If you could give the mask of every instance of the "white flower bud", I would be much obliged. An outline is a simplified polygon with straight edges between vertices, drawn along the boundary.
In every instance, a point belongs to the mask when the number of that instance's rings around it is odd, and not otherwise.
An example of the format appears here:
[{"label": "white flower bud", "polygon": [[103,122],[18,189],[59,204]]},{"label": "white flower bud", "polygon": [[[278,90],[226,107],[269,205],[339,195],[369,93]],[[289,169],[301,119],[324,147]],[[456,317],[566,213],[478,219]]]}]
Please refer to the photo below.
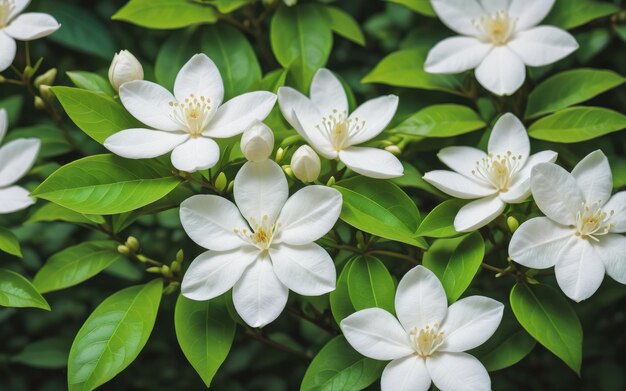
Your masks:
[{"label": "white flower bud", "polygon": [[319,178],[321,167],[321,162],[319,157],[313,149],[307,145],[303,145],[296,150],[291,159],[291,168],[295,176],[304,183],[313,182]]},{"label": "white flower bud", "polygon": [[117,92],[123,83],[137,80],[143,80],[144,74],[142,66],[135,56],[127,50],[123,50],[114,55],[108,74],[110,83]]},{"label": "white flower bud", "polygon": [[246,159],[249,161],[255,162],[267,160],[271,154],[274,146],[274,137],[270,128],[266,125],[259,121],[257,121],[243,133],[240,144],[241,150]]}]

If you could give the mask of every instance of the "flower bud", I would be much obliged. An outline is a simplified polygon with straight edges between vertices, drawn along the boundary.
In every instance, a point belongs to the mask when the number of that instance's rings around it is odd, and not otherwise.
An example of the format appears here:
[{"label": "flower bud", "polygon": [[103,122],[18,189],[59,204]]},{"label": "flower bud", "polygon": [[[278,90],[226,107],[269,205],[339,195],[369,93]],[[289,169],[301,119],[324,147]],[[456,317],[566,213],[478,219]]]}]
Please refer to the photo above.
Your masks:
[{"label": "flower bud", "polygon": [[118,253],[123,254],[121,255],[126,255],[126,256],[130,255],[131,251],[130,250],[127,246],[123,245],[118,245],[117,249]]},{"label": "flower bud", "polygon": [[184,252],[181,248],[176,254],[176,261],[180,263],[182,263],[184,260]]},{"label": "flower bud", "polygon": [[131,236],[129,236],[126,241],[125,244],[131,251],[135,252],[139,250],[140,246],[139,242],[135,237]]},{"label": "flower bud", "polygon": [[39,110],[44,110],[46,106],[45,102],[44,101],[41,97],[37,96],[34,99],[34,107]]},{"label": "flower bud", "polygon": [[215,180],[214,187],[220,192],[222,192],[226,189],[228,182],[227,178],[224,172],[220,172],[220,173]]},{"label": "flower bud", "polygon": [[123,83],[137,80],[143,80],[144,74],[141,63],[127,50],[123,50],[114,55],[108,74],[110,83],[117,92]]},{"label": "flower bud", "polygon": [[515,217],[511,216],[509,216],[506,221],[508,227],[511,233],[514,233],[519,227],[519,222]]},{"label": "flower bud", "polygon": [[39,90],[41,98],[46,102],[51,103],[55,101],[55,96],[52,92],[49,85],[40,85]]},{"label": "flower bud", "polygon": [[270,128],[258,120],[244,132],[242,136],[240,145],[242,153],[243,153],[247,160],[255,162],[267,160],[271,154],[274,146],[274,137]]},{"label": "flower bud", "polygon": [[401,149],[396,145],[389,145],[384,148],[386,151],[391,153],[396,156],[400,156],[401,154]]},{"label": "flower bud", "polygon": [[296,150],[291,159],[291,168],[295,176],[304,183],[313,182],[319,178],[321,167],[321,162],[319,157],[311,147],[307,145],[303,145]]},{"label": "flower bud", "polygon": [[49,85],[47,86],[54,85],[54,84],[57,74],[57,70],[56,68],[52,68],[36,78],[35,77],[34,83],[34,87],[39,88],[43,85]]},{"label": "flower bud", "polygon": [[275,157],[275,161],[278,163],[280,163],[284,157],[285,153],[285,149],[284,149],[281,147],[280,146],[277,150]]}]

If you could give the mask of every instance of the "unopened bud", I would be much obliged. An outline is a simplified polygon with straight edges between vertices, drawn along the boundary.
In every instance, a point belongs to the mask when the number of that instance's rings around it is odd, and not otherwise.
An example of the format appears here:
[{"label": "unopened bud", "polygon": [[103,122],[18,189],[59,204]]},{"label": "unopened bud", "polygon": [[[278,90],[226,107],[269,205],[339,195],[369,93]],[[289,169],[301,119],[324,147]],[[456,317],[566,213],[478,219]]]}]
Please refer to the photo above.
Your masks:
[{"label": "unopened bud", "polygon": [[172,273],[176,273],[180,272],[181,268],[181,264],[179,262],[175,261],[173,261],[171,265],[171,269]]},{"label": "unopened bud", "polygon": [[174,293],[179,289],[180,285],[181,284],[176,281],[174,281],[170,283],[163,291],[164,294],[167,295]]},{"label": "unopened bud", "polygon": [[40,85],[39,90],[41,98],[46,102],[53,102],[55,98],[55,96],[52,92],[49,85]]},{"label": "unopened bud", "polygon": [[131,251],[130,250],[127,246],[123,245],[118,245],[117,249],[118,253],[123,254],[121,255],[126,255],[126,256],[130,255]]},{"label": "unopened bud", "polygon": [[401,149],[396,145],[388,145],[390,146],[386,146],[384,149],[389,152],[396,156],[402,155],[401,154]]},{"label": "unopened bud", "polygon": [[146,269],[146,272],[151,273],[157,274],[161,274],[161,268],[157,266],[153,266]]},{"label": "unopened bud", "polygon": [[334,176],[331,176],[328,181],[327,180],[326,186],[331,187],[335,185],[336,180],[335,180]]},{"label": "unopened bud", "polygon": [[515,217],[511,216],[509,216],[506,221],[508,227],[511,232],[514,233],[519,227],[519,222]]},{"label": "unopened bud", "polygon": [[54,85],[54,84],[57,74],[57,70],[56,68],[52,68],[36,78],[35,77],[34,83],[34,87],[39,88],[43,85],[49,85],[47,86]]},{"label": "unopened bud", "polygon": [[230,181],[226,190],[227,193],[231,193],[233,191],[234,185],[234,181]]},{"label": "unopened bud", "polygon": [[161,271],[162,275],[169,277],[173,276],[172,275],[170,267],[166,265],[162,265],[161,267]]},{"label": "unopened bud", "polygon": [[150,259],[145,256],[141,254],[139,254],[138,253],[137,258],[140,262],[145,263],[149,261],[149,260]]},{"label": "unopened bud", "polygon": [[291,168],[295,176],[304,183],[308,183],[316,181],[320,175],[321,167],[321,162],[319,157],[311,147],[307,145],[303,145],[297,149],[293,155],[291,161]]},{"label": "unopened bud", "polygon": [[6,79],[4,76],[0,75],[0,83],[4,83]]},{"label": "unopened bud", "polygon": [[108,72],[109,80],[115,91],[119,91],[119,89],[124,83],[136,80],[143,80],[144,76],[144,72],[141,64],[133,54],[127,50],[123,50],[116,54],[115,54]]},{"label": "unopened bud", "polygon": [[274,146],[274,137],[270,128],[266,125],[259,121],[254,123],[243,133],[240,144],[241,150],[248,161],[257,162],[267,160],[271,154]]},{"label": "unopened bud", "polygon": [[182,263],[184,260],[184,251],[181,249],[177,252],[176,256],[176,260],[177,262]]},{"label": "unopened bud", "polygon": [[356,234],[356,240],[359,245],[364,245],[365,241],[363,233],[361,231],[357,231]]},{"label": "unopened bud", "polygon": [[139,250],[140,246],[139,242],[135,237],[131,236],[129,236],[126,241],[126,245],[131,251],[135,252]]},{"label": "unopened bud", "polygon": [[283,165],[282,168],[286,175],[291,178],[294,178],[294,174],[292,168],[288,165]]},{"label": "unopened bud", "polygon": [[297,4],[297,0],[283,0],[286,6],[287,5],[289,7],[293,6]]},{"label": "unopened bud", "polygon": [[41,97],[37,96],[34,99],[34,107],[39,110],[41,110],[45,109],[46,105],[44,101]]},{"label": "unopened bud", "polygon": [[281,147],[280,146],[277,150],[275,157],[275,161],[278,163],[280,163],[284,157],[284,155],[286,150]]},{"label": "unopened bud", "polygon": [[226,187],[228,183],[227,177],[226,176],[224,172],[220,172],[220,173],[215,180],[215,181],[214,185],[219,192],[223,192]]}]

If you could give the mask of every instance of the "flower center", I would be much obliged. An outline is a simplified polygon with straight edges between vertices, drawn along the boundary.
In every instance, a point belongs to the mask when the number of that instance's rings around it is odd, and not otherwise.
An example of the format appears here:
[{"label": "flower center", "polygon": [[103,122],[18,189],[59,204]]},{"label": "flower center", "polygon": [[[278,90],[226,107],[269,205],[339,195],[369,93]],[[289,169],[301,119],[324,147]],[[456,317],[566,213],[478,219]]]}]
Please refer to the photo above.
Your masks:
[{"label": "flower center", "polygon": [[15,5],[14,0],[0,0],[0,28],[5,28],[8,23],[11,15],[15,9]]},{"label": "flower center", "polygon": [[507,151],[506,154],[501,155],[499,154],[496,155],[490,154],[486,157],[476,162],[475,168],[472,172],[472,174],[481,180],[493,186],[502,192],[508,191],[512,181],[513,176],[521,167],[521,155],[513,155],[511,151]]},{"label": "flower center", "polygon": [[170,118],[185,129],[194,138],[200,137],[202,133],[207,127],[212,117],[210,99],[203,96],[198,97],[192,94],[182,102],[169,102],[169,106],[173,108]]},{"label": "flower center", "polygon": [[321,124],[316,126],[316,128],[327,136],[335,150],[339,151],[350,146],[350,139],[360,132],[364,127],[366,121],[361,121],[357,118],[349,119],[346,111],[340,112],[334,109],[328,117],[322,117],[322,121]]},{"label": "flower center", "polygon": [[495,13],[483,16],[478,20],[473,21],[479,33],[484,41],[492,43],[497,46],[506,44],[514,33],[517,20],[517,18],[510,17],[506,11],[501,10]]},{"label": "flower center", "polygon": [[409,334],[409,338],[416,354],[423,358],[430,356],[444,343],[444,332],[439,330],[439,326],[437,323],[431,326],[428,325],[422,329],[414,328]]},{"label": "flower center", "polygon": [[589,238],[597,242],[600,240],[597,237],[608,233],[613,225],[607,221],[614,215],[613,209],[608,213],[602,210],[602,203],[599,201],[589,205],[585,202],[583,202],[582,207],[576,215],[576,235],[584,239]]},{"label": "flower center", "polygon": [[234,233],[236,234],[245,241],[251,244],[261,250],[268,250],[271,244],[277,227],[279,227],[281,223],[275,224],[269,224],[269,216],[264,215],[258,224],[254,218],[249,219],[252,227],[252,231],[250,231],[246,228],[240,229],[234,229]]}]

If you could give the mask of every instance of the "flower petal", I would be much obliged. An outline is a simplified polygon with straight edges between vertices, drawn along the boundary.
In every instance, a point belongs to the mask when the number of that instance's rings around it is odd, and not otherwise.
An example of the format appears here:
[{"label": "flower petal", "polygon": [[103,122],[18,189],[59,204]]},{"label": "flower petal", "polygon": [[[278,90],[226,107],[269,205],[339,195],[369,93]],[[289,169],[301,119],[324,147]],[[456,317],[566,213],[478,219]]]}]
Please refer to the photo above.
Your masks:
[{"label": "flower petal", "polygon": [[220,150],[218,144],[212,139],[205,137],[199,137],[197,138],[190,138],[172,151],[171,159],[173,166],[179,170],[187,172],[194,172],[200,170],[204,170],[213,167],[219,161],[220,155]]},{"label": "flower petal", "polygon": [[312,81],[310,95],[312,101],[323,116],[327,116],[335,111],[341,113],[345,112],[347,115],[348,109],[348,100],[344,89],[341,83],[335,75],[329,69],[321,68],[316,73]]},{"label": "flower petal", "polygon": [[554,163],[556,160],[558,155],[556,152],[548,150],[539,152],[530,156],[520,171],[519,171],[514,175],[512,183],[507,192],[500,192],[500,198],[505,202],[511,204],[520,203],[528,198],[531,194],[530,183],[530,176],[532,168],[539,163]]},{"label": "flower petal", "polygon": [[329,292],[335,289],[336,283],[336,271],[335,266],[329,254],[321,247],[313,242],[305,245],[297,246],[285,244],[281,244],[273,246],[268,250],[274,267],[274,271],[279,280],[292,291],[305,296],[318,296]]},{"label": "flower petal", "polygon": [[595,244],[595,253],[605,266],[606,272],[610,277],[622,284],[626,284],[626,236],[615,234],[609,234],[600,238],[599,242]]},{"label": "flower petal", "polygon": [[43,13],[25,13],[20,15],[19,15],[9,23],[9,25],[4,28],[4,32],[12,38],[22,41],[28,41],[33,40],[47,36],[51,34],[61,27],[53,16]]},{"label": "flower petal", "polygon": [[283,116],[292,127],[306,139],[310,143],[300,123],[294,114],[306,110],[314,110],[316,115],[322,116],[320,112],[315,108],[315,104],[307,97],[293,88],[289,87],[280,87],[277,94],[279,107]]},{"label": "flower petal", "polygon": [[248,267],[257,258],[258,250],[251,246],[247,246],[223,252],[217,251],[208,251],[201,254],[193,260],[185,274],[181,286],[181,291],[184,296],[190,299],[200,301],[209,300],[224,293],[234,286]]},{"label": "flower petal", "polygon": [[504,211],[506,204],[502,201],[498,195],[493,195],[487,197],[481,198],[464,205],[458,212],[455,218],[454,223],[455,230],[459,232],[470,232],[479,229],[495,219]]},{"label": "flower petal", "polygon": [[119,156],[126,158],[135,159],[152,158],[163,155],[171,151],[189,139],[189,135],[184,133],[176,132],[169,132],[147,129],[136,128],[123,130],[110,136],[105,140],[104,145],[107,149]]},{"label": "flower petal", "polygon": [[558,258],[555,268],[555,273],[558,285],[565,294],[574,301],[579,302],[592,296],[597,290],[601,284],[604,277],[605,271],[604,263],[599,259],[592,243],[587,239],[583,239],[579,237],[573,236],[570,240],[563,248]]},{"label": "flower petal", "polygon": [[558,260],[559,255],[562,249],[575,234],[575,230],[571,227],[564,226],[557,223],[546,217],[537,217],[524,222],[514,233],[509,245],[509,256],[516,262],[529,268],[542,269],[548,268],[554,266]]},{"label": "flower petal", "polygon": [[270,92],[264,91],[256,91],[243,94],[230,100],[218,108],[214,118],[210,122],[207,128],[202,135],[219,138],[228,138],[240,134],[257,121],[262,121],[268,116],[275,104],[276,100],[276,95]]},{"label": "flower petal", "polygon": [[546,216],[559,223],[565,225],[574,225],[576,220],[576,215],[579,211],[584,200],[582,192],[572,175],[558,165],[550,163],[540,163],[531,170],[531,189],[535,202],[539,208]]},{"label": "flower petal", "polygon": [[398,177],[403,175],[404,169],[401,163],[394,155],[387,151],[375,148],[357,147],[351,147],[339,152],[339,158],[347,167],[357,173],[371,178],[384,179]]},{"label": "flower petal", "polygon": [[233,303],[238,313],[246,323],[252,327],[262,327],[274,321],[282,312],[287,302],[289,290],[286,286],[282,284],[273,271],[273,266],[267,254],[260,256],[244,273],[241,279],[237,282],[233,288]]},{"label": "flower petal", "polygon": [[480,84],[485,88],[495,94],[500,95],[510,95],[517,91],[522,85],[525,79],[526,73],[524,63],[518,55],[505,46],[498,46],[493,49],[485,58],[481,64],[476,68],[475,75]]},{"label": "flower petal", "polygon": [[340,192],[335,189],[323,186],[314,185],[305,187],[290,197],[285,204],[277,220],[278,231],[273,242],[283,242],[294,245],[301,245],[313,242],[319,239],[331,230],[338,218],[342,207],[342,197]]},{"label": "flower petal", "polygon": [[174,122],[170,117],[174,110],[169,104],[177,101],[173,95],[163,87],[155,83],[143,80],[138,80],[124,83],[120,88],[119,93],[120,98],[124,106],[128,111],[132,115],[140,121],[148,126],[159,130],[168,131],[186,130],[180,125]]},{"label": "flower petal", "polygon": [[261,223],[265,215],[269,224],[273,224],[276,220],[288,197],[288,186],[286,178],[280,166],[271,160],[258,162],[248,162],[240,169],[235,178],[234,187],[234,195],[235,201],[244,218],[249,222],[252,228]]},{"label": "flower petal", "polygon": [[468,70],[476,68],[484,59],[492,49],[493,45],[483,42],[476,38],[463,36],[458,36],[442,40],[429,51],[424,66],[426,72],[438,74],[451,74],[464,72]]},{"label": "flower petal", "polygon": [[7,131],[8,127],[8,118],[6,110],[4,108],[0,108],[0,144],[1,144]]},{"label": "flower petal", "polygon": [[35,203],[35,200],[29,196],[29,191],[19,186],[10,186],[12,187],[0,188],[0,214],[10,213],[24,209]]},{"label": "flower petal", "polygon": [[462,35],[476,36],[478,32],[474,24],[473,20],[479,19],[485,14],[484,10],[479,2],[475,0],[431,0],[431,4],[437,15],[445,25],[454,31]]},{"label": "flower petal", "polygon": [[585,201],[589,204],[599,202],[602,206],[611,198],[611,194],[613,187],[613,179],[611,169],[607,158],[601,150],[596,150],[585,157],[575,166],[571,173],[578,184],[578,187],[582,190]]},{"label": "flower petal", "polygon": [[407,357],[402,358],[391,361],[384,369],[381,379],[381,391],[428,391],[431,384],[431,379],[425,365],[425,361],[417,356],[412,355]]},{"label": "flower petal", "polygon": [[573,36],[564,30],[551,26],[540,26],[527,30],[516,33],[514,37],[507,45],[511,50],[519,56],[526,65],[538,67],[551,64],[566,57],[577,49],[579,45]]},{"label": "flower petal", "polygon": [[392,360],[412,355],[414,351],[411,347],[408,335],[394,316],[385,310],[378,308],[368,308],[355,313],[342,320],[340,324],[341,329],[345,337],[352,347],[364,356],[378,360]]},{"label": "flower petal", "polygon": [[479,2],[487,14],[493,14],[499,11],[508,11],[510,0],[479,0]]},{"label": "flower petal", "polygon": [[502,319],[504,307],[503,304],[493,299],[481,296],[471,296],[462,299],[452,304],[448,309],[447,315],[440,329],[444,332],[444,344],[437,350],[448,352],[461,352],[469,350],[479,346],[486,342],[493,334],[498,327]]},{"label": "flower petal", "polygon": [[426,173],[423,177],[423,179],[434,186],[438,189],[452,196],[463,199],[472,199],[484,197],[492,195],[498,191],[494,188],[484,186],[472,180],[465,176],[455,172],[442,170],[434,170]]},{"label": "flower petal", "polygon": [[13,0],[13,3],[14,7],[10,14],[8,19],[10,20],[14,18],[18,15],[22,13],[26,7],[30,4],[31,0]]},{"label": "flower petal", "polygon": [[440,353],[429,357],[426,361],[426,366],[429,373],[435,386],[442,391],[455,391],[460,390],[483,391],[491,391],[491,383],[489,375],[482,363],[474,357],[466,353]]},{"label": "flower petal", "polygon": [[219,70],[213,61],[209,57],[204,54],[196,54],[181,68],[176,78],[174,86],[174,94],[177,100],[181,102],[193,95],[197,97],[203,96],[209,99],[212,113],[221,105],[224,97],[224,88],[222,79]]},{"label": "flower petal", "polygon": [[440,161],[456,172],[463,175],[473,181],[477,177],[471,172],[476,168],[476,163],[487,157],[486,153],[476,148],[464,146],[454,146],[441,149],[437,155]]},{"label": "flower petal", "polygon": [[15,58],[16,52],[16,44],[15,40],[7,35],[0,29],[0,73],[8,68],[9,68]]},{"label": "flower petal", "polygon": [[399,98],[393,94],[372,99],[367,101],[358,107],[349,117],[353,121],[363,127],[349,136],[349,142],[352,145],[357,145],[370,140],[379,135],[387,126],[393,118],[397,109]]},{"label": "flower petal", "polygon": [[610,232],[621,233],[626,232],[626,190],[621,192],[617,193],[610,198],[608,202],[604,205],[603,210],[610,215],[609,221],[611,225]]},{"label": "flower petal", "polygon": [[509,7],[509,15],[516,18],[516,24],[515,26],[517,31],[521,31],[526,30],[531,27],[535,26],[545,18],[553,7],[555,0],[511,0],[511,3]]},{"label": "flower petal", "polygon": [[526,129],[519,119],[514,115],[510,113],[506,113],[500,117],[494,126],[488,142],[488,150],[489,154],[506,156],[509,152],[516,156],[521,156],[520,168],[521,168],[530,155],[530,141]]},{"label": "flower petal", "polygon": [[310,107],[293,112],[292,115],[296,124],[300,124],[302,130],[300,133],[315,150],[321,155],[328,159],[335,159],[337,156],[337,152],[335,148],[331,143],[329,136],[320,113],[311,105]]},{"label": "flower petal", "polygon": [[182,202],[180,206],[180,219],[183,227],[188,236],[197,244],[207,249],[220,251],[231,250],[240,247],[246,243],[234,232],[247,227],[247,223],[242,217],[237,208],[233,203],[222,197],[211,195],[195,195]]},{"label": "flower petal", "polygon": [[396,312],[399,320],[406,332],[410,332],[413,328],[422,329],[423,327],[437,323],[441,324],[445,317],[448,309],[446,295],[441,283],[434,273],[428,269],[420,265],[408,271],[400,281],[396,292],[395,303]]},{"label": "flower petal", "polygon": [[29,138],[25,139],[18,139],[8,143],[0,149],[0,188],[14,183],[24,176],[32,167],[37,157],[41,144],[40,140],[35,138]]}]

